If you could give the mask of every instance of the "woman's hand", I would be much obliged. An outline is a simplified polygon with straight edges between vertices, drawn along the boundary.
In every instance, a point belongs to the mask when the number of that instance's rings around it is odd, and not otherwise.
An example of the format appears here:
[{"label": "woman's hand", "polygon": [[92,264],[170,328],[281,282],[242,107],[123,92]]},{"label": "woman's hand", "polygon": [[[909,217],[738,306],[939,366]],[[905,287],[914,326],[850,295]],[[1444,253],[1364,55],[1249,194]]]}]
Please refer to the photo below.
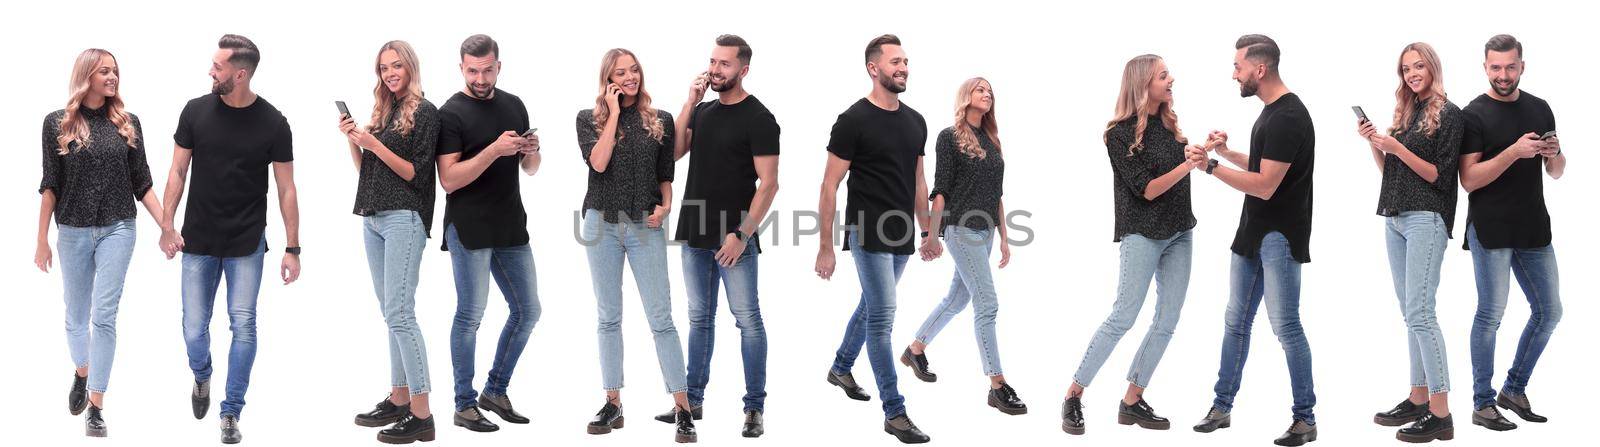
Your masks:
[{"label": "woman's hand", "polygon": [[36,246],[35,265],[43,272],[47,273],[52,265],[52,252],[48,241],[40,241]]},{"label": "woman's hand", "polygon": [[[923,237],[921,242],[920,251],[922,260],[927,261],[931,261],[936,259],[942,255],[943,248],[938,241],[936,234],[929,232],[927,236]],[[958,240],[957,243],[963,242]]]},{"label": "woman's hand", "polygon": [[660,228],[666,216],[670,210],[670,206],[661,205],[657,205],[652,213],[647,217],[646,222],[647,227],[652,228]]}]

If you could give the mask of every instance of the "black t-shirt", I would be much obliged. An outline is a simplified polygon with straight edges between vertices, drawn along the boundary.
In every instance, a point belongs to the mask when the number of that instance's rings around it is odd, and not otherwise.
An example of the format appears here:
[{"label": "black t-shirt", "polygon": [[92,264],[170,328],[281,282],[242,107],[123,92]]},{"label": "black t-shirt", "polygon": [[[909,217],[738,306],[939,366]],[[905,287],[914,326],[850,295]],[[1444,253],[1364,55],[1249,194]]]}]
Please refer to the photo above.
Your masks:
[{"label": "black t-shirt", "polygon": [[[1536,156],[1515,161],[1494,181],[1470,193],[1467,223],[1473,227],[1482,246],[1489,249],[1512,248],[1538,248],[1550,245],[1552,240],[1550,221],[1543,194],[1543,157]],[[1503,102],[1481,94],[1464,109],[1467,123],[1461,150],[1463,154],[1480,153],[1485,161],[1498,155],[1526,133],[1531,132],[1541,135],[1557,129],[1553,113],[1546,101],[1523,91],[1515,102]]]},{"label": "black t-shirt", "polygon": [[[688,178],[679,212],[679,219],[675,240],[684,241],[691,247],[705,249],[718,249],[728,233],[738,230],[756,192],[757,173],[753,157],[779,155],[779,127],[773,114],[753,95],[735,104],[725,105],[716,100],[704,102],[695,107],[687,127],[692,131]],[[751,243],[759,246],[759,241],[752,238]]]},{"label": "black t-shirt", "polygon": [[863,248],[870,251],[907,255],[913,254],[917,238],[914,231],[914,201],[925,199],[916,196],[916,171],[919,159],[923,156],[928,132],[924,117],[903,103],[894,111],[881,109],[863,97],[839,116],[831,131],[828,151],[850,163],[847,181],[846,225],[856,227],[851,237],[859,237]]},{"label": "black t-shirt", "polygon": [[1263,237],[1272,232],[1281,232],[1290,243],[1292,258],[1301,263],[1310,263],[1309,240],[1312,227],[1313,170],[1315,137],[1312,121],[1305,106],[1295,94],[1290,93],[1265,106],[1252,129],[1248,171],[1261,173],[1261,160],[1266,159],[1290,164],[1289,169],[1269,201],[1247,195],[1244,201],[1239,227],[1231,248],[1238,255],[1253,258],[1258,257]]},{"label": "black t-shirt", "polygon": [[209,94],[189,101],[181,113],[174,137],[174,143],[191,151],[188,197],[182,231],[185,253],[221,257],[238,257],[252,254],[262,241],[266,225],[268,168],[272,162],[293,162],[291,130],[285,117],[264,98],[258,97],[251,105],[235,109],[224,103],[218,95]]},{"label": "black t-shirt", "polygon": [[[528,244],[527,217],[520,195],[520,164],[523,154],[498,158],[474,181],[447,195],[443,225],[454,225],[461,244],[468,249],[515,247]],[[483,100],[458,92],[448,99],[440,111],[441,126],[437,151],[438,155],[460,154],[459,162],[464,162],[476,156],[506,131],[523,132],[529,128],[530,118],[524,103],[516,96],[495,88],[492,98]]]}]

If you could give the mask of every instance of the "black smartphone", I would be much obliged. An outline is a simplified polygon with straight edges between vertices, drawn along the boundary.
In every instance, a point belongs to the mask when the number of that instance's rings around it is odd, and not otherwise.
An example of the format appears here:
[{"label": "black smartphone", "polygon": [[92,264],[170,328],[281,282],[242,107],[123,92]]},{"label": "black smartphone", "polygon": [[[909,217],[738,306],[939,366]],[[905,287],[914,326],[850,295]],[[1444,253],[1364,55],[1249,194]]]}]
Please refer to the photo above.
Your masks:
[{"label": "black smartphone", "polygon": [[1360,106],[1351,106],[1354,112],[1358,119],[1358,123],[1368,121],[1368,118]]},{"label": "black smartphone", "polygon": [[335,101],[335,104],[339,112],[345,117],[353,117],[344,101]]},{"label": "black smartphone", "polygon": [[1557,137],[1557,131],[1553,130],[1541,135],[1538,139],[1542,141],[1547,140],[1551,138]]}]

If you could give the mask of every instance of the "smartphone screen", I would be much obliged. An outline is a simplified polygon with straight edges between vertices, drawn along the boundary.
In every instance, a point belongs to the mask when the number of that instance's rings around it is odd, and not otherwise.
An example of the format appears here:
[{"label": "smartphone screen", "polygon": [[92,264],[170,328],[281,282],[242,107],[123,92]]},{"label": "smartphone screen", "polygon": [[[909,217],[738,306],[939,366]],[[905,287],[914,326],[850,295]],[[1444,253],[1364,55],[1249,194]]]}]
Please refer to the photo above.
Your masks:
[{"label": "smartphone screen", "polygon": [[353,116],[349,111],[346,104],[342,101],[335,101],[335,104],[339,112],[344,116],[349,117]]},{"label": "smartphone screen", "polygon": [[1352,108],[1358,119],[1358,122],[1362,122],[1369,121],[1363,110],[1360,106],[1353,106]]}]

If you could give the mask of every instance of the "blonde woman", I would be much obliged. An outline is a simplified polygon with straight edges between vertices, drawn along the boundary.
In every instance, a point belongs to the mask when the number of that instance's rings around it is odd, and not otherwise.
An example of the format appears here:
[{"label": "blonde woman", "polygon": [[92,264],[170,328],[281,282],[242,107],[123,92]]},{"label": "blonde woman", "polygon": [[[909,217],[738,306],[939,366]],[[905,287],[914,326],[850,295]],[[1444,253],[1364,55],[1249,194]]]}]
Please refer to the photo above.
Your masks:
[{"label": "blonde woman", "polygon": [[1119,280],[1111,314],[1094,334],[1077,370],[1063,406],[1063,431],[1080,436],[1085,430],[1081,397],[1120,339],[1130,330],[1145,301],[1153,277],[1156,284],[1156,304],[1151,326],[1137,351],[1127,377],[1128,385],[1118,409],[1118,424],[1160,430],[1170,429],[1170,420],[1157,415],[1142,395],[1174,333],[1186,295],[1192,260],[1192,230],[1197,223],[1191,208],[1189,174],[1196,166],[1186,160],[1187,139],[1179,127],[1173,107],[1173,77],[1161,57],[1147,54],[1136,57],[1126,63],[1113,118],[1108,122],[1103,138],[1113,172],[1113,192],[1115,208],[1115,229],[1113,241],[1120,242]]},{"label": "blonde woman", "polygon": [[1434,313],[1443,256],[1451,236],[1456,198],[1457,163],[1464,131],[1462,111],[1448,100],[1443,85],[1440,59],[1430,45],[1419,42],[1405,46],[1396,68],[1399,79],[1393,123],[1388,132],[1378,132],[1370,120],[1358,122],[1358,134],[1369,142],[1370,153],[1383,178],[1376,214],[1385,217],[1386,244],[1394,285],[1408,331],[1410,366],[1410,396],[1392,409],[1375,415],[1374,422],[1386,426],[1409,425],[1397,431],[1397,439],[1413,443],[1453,438],[1453,423],[1448,407],[1449,380],[1443,336]]},{"label": "blonde woman", "polygon": [[938,377],[929,369],[925,349],[946,324],[971,303],[974,311],[974,328],[984,373],[990,380],[987,404],[1003,413],[1014,415],[1025,414],[1028,409],[1005,379],[1001,369],[995,326],[998,305],[993,278],[988,264],[991,251],[998,241],[1001,257],[997,266],[1004,269],[1010,262],[1002,199],[1005,164],[998,135],[992,86],[985,78],[976,77],[963,82],[957,92],[954,125],[943,130],[937,138],[935,180],[930,196],[932,225],[944,239],[956,267],[950,290],[944,300],[932,311],[919,330],[914,341],[903,351],[900,361],[911,368],[915,376],[926,382],[933,382]]},{"label": "blonde woman", "polygon": [[341,116],[339,126],[349,143],[350,154],[360,177],[353,213],[362,216],[364,237],[373,284],[389,334],[391,389],[388,397],[372,411],[356,416],[356,424],[373,427],[394,424],[377,435],[378,441],[395,444],[434,440],[435,428],[428,401],[430,388],[427,357],[423,337],[414,315],[415,300],[421,257],[429,231],[434,200],[434,158],[440,124],[436,107],[422,96],[419,60],[409,44],[396,40],[382,45],[374,67],[379,82],[373,91],[375,104],[368,126],[357,126],[353,117]]},{"label": "blonde woman", "polygon": [[676,442],[696,442],[696,434],[687,397],[686,368],[682,345],[672,319],[666,255],[666,236],[662,225],[670,207],[674,169],[674,125],[671,114],[651,107],[651,97],[645,89],[642,67],[633,52],[620,48],[607,51],[602,59],[596,107],[578,112],[576,125],[579,147],[589,170],[581,224],[581,243],[585,245],[597,302],[599,347],[606,402],[587,427],[588,434],[605,434],[624,425],[620,392],[623,386],[622,301],[622,275],[624,264],[630,265],[641,296],[668,392],[672,394],[676,403]]},{"label": "blonde woman", "polygon": [[53,215],[60,232],[58,236],[64,292],[68,346],[76,370],[69,396],[69,411],[73,416],[85,412],[85,434],[94,438],[108,435],[102,411],[116,345],[116,320],[125,277],[135,244],[136,202],[141,203],[160,227],[163,210],[153,190],[139,118],[125,110],[120,91],[120,70],[115,56],[102,49],[88,49],[79,54],[73,67],[66,108],[51,113],[43,120],[41,200],[35,265],[46,273],[54,263],[49,240],[49,224]]}]

